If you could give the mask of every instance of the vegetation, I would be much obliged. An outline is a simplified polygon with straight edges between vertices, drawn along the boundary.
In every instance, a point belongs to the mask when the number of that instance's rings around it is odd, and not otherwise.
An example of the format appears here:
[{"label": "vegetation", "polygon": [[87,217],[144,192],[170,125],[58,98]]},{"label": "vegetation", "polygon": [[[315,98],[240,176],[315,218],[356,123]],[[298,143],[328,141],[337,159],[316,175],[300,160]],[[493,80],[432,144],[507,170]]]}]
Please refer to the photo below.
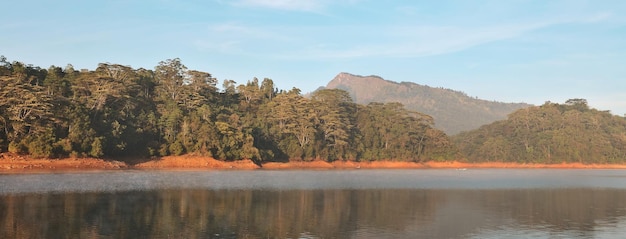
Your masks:
[{"label": "vegetation", "polygon": [[371,102],[399,102],[405,105],[407,109],[424,113],[434,117],[435,127],[442,130],[450,136],[464,131],[474,130],[483,125],[506,119],[507,115],[518,109],[529,107],[532,105],[521,103],[505,103],[482,100],[468,96],[464,93],[448,89],[431,87],[408,82],[399,83],[385,80],[377,76],[359,76],[346,73],[339,73],[325,88],[330,89],[342,89],[348,91],[358,104],[367,104]]},{"label": "vegetation", "polygon": [[451,139],[442,131],[434,128],[434,118],[426,114],[405,109],[401,103],[375,103],[360,105],[353,102],[349,92],[338,89],[321,89],[304,98],[299,89],[278,90],[271,79],[253,79],[242,85],[226,79],[220,90],[210,73],[187,69],[178,58],[161,61],[153,70],[138,69],[116,64],[102,63],[93,71],[73,69],[70,64],[63,68],[55,66],[45,69],[0,57],[0,151],[46,158],[72,157],[123,158],[133,159],[146,157],[191,154],[213,157],[220,160],[252,159],[257,164],[263,161],[320,160],[330,161],[343,160],[365,161],[386,160],[421,162],[428,160],[456,160],[464,157],[471,162],[559,163],[564,162],[595,163],[623,163],[626,159],[626,118],[589,108],[585,99],[571,99],[563,104],[547,103],[541,106],[521,109],[510,114],[508,119],[485,125],[475,130],[461,133]]},{"label": "vegetation", "polygon": [[160,62],[153,70],[138,69],[116,64],[102,63],[93,71],[77,71],[70,64],[63,68],[55,66],[44,69],[19,62],[9,62],[3,56],[0,60],[0,151],[31,155],[37,157],[137,157],[179,155],[189,153],[210,156],[223,160],[251,159],[255,161],[314,160],[371,160],[386,159],[412,161],[453,159],[459,155],[446,135],[433,127],[433,119],[427,115],[407,110],[399,103],[372,103],[366,106],[354,104],[347,91],[327,89],[316,92],[309,98],[304,98],[296,87],[288,91],[276,89],[271,79],[254,79],[238,86],[233,80],[224,80],[222,91],[217,89],[217,81],[210,73],[187,69],[178,58]]},{"label": "vegetation", "polygon": [[557,104],[548,102],[541,106],[519,110],[511,114],[507,120],[497,122],[484,126],[477,130],[463,133],[455,136],[455,141],[464,155],[472,162],[497,161],[504,162],[535,163],[554,163],[569,162],[592,163],[624,163],[626,159],[626,118],[613,115],[607,111],[599,111],[588,107],[586,99],[572,99],[562,104]]}]

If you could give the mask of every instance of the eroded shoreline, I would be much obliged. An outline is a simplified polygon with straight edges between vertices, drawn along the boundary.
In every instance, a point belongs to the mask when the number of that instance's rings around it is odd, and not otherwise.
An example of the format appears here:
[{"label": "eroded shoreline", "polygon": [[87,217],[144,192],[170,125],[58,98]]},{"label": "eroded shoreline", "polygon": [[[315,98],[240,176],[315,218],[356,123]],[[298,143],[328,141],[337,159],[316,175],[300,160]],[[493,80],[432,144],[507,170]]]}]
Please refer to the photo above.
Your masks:
[{"label": "eroded shoreline", "polygon": [[7,154],[0,154],[0,172],[9,172],[13,173],[46,171],[97,170],[141,169],[154,170],[194,169],[199,170],[242,170],[271,169],[275,170],[286,169],[405,169],[457,169],[480,168],[503,168],[526,169],[626,169],[626,164],[594,164],[572,163],[548,164],[529,164],[494,162],[470,163],[456,161],[440,162],[431,161],[422,163],[390,161],[357,162],[351,161],[336,161],[332,162],[318,161],[292,161],[283,163],[277,162],[262,163],[261,167],[250,160],[222,161],[207,157],[188,155],[157,158],[134,164],[128,164],[120,161],[91,158],[41,159],[31,158],[27,156]]}]

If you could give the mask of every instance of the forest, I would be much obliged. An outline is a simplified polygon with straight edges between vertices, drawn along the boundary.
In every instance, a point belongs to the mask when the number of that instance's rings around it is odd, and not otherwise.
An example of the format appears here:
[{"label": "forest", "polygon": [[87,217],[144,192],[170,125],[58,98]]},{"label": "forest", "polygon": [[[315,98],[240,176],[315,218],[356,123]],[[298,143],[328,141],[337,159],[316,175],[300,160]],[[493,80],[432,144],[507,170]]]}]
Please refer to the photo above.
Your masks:
[{"label": "forest", "polygon": [[218,82],[210,73],[188,69],[178,58],[162,61],[152,70],[108,63],[100,63],[95,70],[76,70],[69,63],[66,67],[51,66],[46,69],[0,57],[0,151],[45,158],[88,157],[118,159],[141,158],[188,154],[207,156],[226,161],[250,159],[256,162],[300,160],[351,160],[358,161],[391,160],[403,161],[452,160],[460,157],[459,152],[445,133],[434,128],[432,116],[407,110],[399,103],[371,103],[367,105],[356,105],[346,91],[334,89],[316,91],[309,97],[304,97],[299,89],[279,90],[270,79],[252,79],[241,85],[232,80],[224,80],[220,90],[217,86]]},{"label": "forest", "polygon": [[462,133],[453,137],[456,144],[469,162],[484,162],[488,161],[530,163],[560,163],[564,162],[608,164],[622,163],[626,162],[626,118],[614,115],[607,111],[600,111],[589,107],[586,99],[569,99],[563,104],[559,104],[548,102],[540,106],[531,107],[519,110],[509,115],[508,119],[483,126],[476,130]]},{"label": "forest", "polygon": [[188,69],[178,58],[162,61],[152,70],[102,62],[95,70],[75,70],[71,64],[64,67],[51,66],[46,69],[0,57],[0,151],[40,158],[89,157],[132,161],[138,158],[147,159],[164,156],[189,154],[210,157],[225,161],[249,159],[256,163],[323,160],[328,161],[408,161],[412,162],[443,161],[539,163],[558,163],[567,162],[609,164],[626,162],[626,118],[589,107],[585,99],[571,99],[562,104],[548,102],[514,111],[506,119],[449,137],[442,131],[435,128],[433,118],[423,113],[407,110],[401,103],[382,103],[356,104],[348,92],[340,89],[322,89],[305,96],[296,87],[289,90],[278,89],[271,79],[252,79],[243,84],[224,79],[221,88],[210,73]]}]

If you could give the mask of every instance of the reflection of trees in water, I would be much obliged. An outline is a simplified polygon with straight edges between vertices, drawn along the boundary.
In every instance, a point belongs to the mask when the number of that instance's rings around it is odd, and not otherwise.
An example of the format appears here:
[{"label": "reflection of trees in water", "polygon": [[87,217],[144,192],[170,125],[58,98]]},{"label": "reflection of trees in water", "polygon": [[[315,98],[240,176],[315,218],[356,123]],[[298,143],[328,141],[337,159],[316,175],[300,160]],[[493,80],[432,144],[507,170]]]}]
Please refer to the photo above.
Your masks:
[{"label": "reflection of trees in water", "polygon": [[357,228],[358,224],[389,229],[401,229],[414,218],[423,218],[425,222],[433,212],[437,198],[424,191],[394,190],[327,190],[305,191],[244,191],[224,190],[220,191],[198,190],[170,190],[157,192],[132,192],[99,194],[95,193],[45,194],[10,196],[3,196],[0,205],[0,214],[1,238],[68,238],[102,236],[119,237],[159,237],[168,236],[186,238],[211,237],[297,237],[303,232],[322,237],[344,237]]},{"label": "reflection of trees in water", "polygon": [[[525,230],[533,229],[542,231],[558,233],[568,231],[580,235],[592,234],[597,226],[613,226],[619,224],[619,218],[626,216],[626,190],[606,189],[593,189],[572,188],[568,189],[533,189],[501,190],[459,190],[439,191],[445,195],[446,203],[438,205],[435,230],[445,232],[447,238],[460,237],[464,235],[478,233],[477,229],[484,228],[496,230],[515,227]],[[447,225],[455,225],[452,230],[444,231]]]},{"label": "reflection of trees in water", "polygon": [[498,212],[504,217],[512,218],[521,224],[530,226],[537,225],[545,225],[555,231],[571,230],[584,231],[592,231],[599,221],[617,223],[616,218],[626,216],[626,191],[611,189],[577,189],[573,188],[550,190],[546,189],[524,190],[495,190],[482,192],[486,195],[475,195],[482,199],[484,206],[490,210]]},{"label": "reflection of trees in water", "polygon": [[177,190],[101,193],[37,194],[0,197],[0,238],[79,238],[106,237],[121,238],[154,237],[203,238],[213,237],[228,238],[272,238],[297,237],[304,233],[325,238],[354,236],[365,228],[376,229],[403,234],[429,231],[450,237],[461,236],[478,228],[509,221],[528,227],[542,226],[555,231],[571,230],[582,231],[591,231],[598,221],[617,223],[616,218],[626,215],[626,190],[581,189],[489,190],[397,190],[319,190],[299,191],[295,190],[277,191],[247,190]]}]

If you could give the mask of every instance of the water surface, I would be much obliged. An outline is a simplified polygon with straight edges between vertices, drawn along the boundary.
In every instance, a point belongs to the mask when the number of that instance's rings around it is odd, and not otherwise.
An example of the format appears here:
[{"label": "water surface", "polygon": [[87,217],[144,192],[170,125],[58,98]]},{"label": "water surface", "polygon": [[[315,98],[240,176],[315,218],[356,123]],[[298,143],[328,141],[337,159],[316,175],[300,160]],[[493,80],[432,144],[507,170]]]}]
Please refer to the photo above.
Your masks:
[{"label": "water surface", "polygon": [[615,238],[626,236],[626,170],[553,170],[471,169],[467,170],[335,170],[313,171],[127,171],[9,175],[0,175],[0,238],[318,238]]}]

